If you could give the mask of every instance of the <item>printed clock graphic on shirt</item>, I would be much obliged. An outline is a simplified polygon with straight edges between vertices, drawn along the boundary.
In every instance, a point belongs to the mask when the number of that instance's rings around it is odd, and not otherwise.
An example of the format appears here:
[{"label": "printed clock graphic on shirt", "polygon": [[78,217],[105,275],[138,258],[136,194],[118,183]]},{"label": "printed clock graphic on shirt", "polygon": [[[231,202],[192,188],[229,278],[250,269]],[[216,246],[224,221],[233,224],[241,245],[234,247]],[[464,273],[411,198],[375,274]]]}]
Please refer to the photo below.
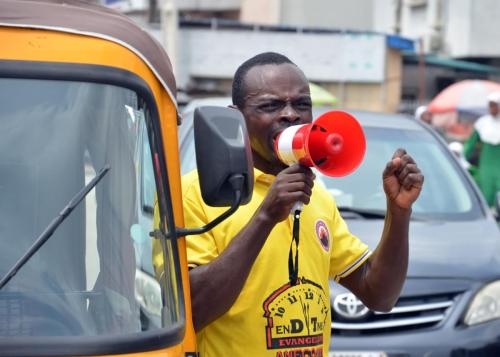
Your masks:
[{"label": "printed clock graphic on shirt", "polygon": [[327,296],[320,285],[301,277],[296,285],[292,286],[288,283],[284,285],[272,293],[263,303],[264,317],[267,318],[266,335],[267,349],[283,349],[292,350],[312,347],[317,346],[322,350],[323,338],[323,333],[328,315],[328,307],[329,301]]}]

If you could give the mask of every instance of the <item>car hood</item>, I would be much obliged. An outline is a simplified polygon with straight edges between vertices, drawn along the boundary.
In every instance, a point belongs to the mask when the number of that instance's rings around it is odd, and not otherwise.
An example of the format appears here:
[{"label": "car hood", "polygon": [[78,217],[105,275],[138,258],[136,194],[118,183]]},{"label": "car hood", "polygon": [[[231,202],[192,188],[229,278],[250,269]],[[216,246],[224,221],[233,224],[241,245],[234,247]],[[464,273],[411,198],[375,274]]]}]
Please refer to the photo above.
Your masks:
[{"label": "car hood", "polygon": [[[489,219],[460,222],[454,221],[411,221],[410,226],[410,254],[408,274],[409,278],[457,278],[488,280],[500,277],[500,231],[496,223]],[[352,233],[356,235],[367,244],[372,250],[376,247],[381,235],[383,227],[383,220],[379,219],[368,220],[354,219],[345,219]]]}]

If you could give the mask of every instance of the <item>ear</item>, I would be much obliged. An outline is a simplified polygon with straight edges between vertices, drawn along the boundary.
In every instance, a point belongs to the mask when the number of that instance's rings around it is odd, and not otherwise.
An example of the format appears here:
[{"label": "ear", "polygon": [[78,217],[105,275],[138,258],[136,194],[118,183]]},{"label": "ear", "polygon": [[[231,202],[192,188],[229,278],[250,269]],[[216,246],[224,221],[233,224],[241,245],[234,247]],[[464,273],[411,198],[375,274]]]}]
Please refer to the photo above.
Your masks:
[{"label": "ear", "polygon": [[242,109],[237,106],[238,105],[231,104],[229,105],[228,106],[228,107],[239,111],[243,114],[243,113]]}]

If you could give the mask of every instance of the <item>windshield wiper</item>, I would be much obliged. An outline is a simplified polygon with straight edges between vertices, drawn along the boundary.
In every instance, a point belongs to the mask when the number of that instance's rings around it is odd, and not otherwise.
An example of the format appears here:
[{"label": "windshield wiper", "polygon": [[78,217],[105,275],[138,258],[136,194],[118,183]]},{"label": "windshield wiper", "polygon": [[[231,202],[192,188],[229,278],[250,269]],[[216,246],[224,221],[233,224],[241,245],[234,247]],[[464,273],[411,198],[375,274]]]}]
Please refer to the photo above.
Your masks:
[{"label": "windshield wiper", "polygon": [[105,175],[109,170],[111,166],[107,165],[102,168],[90,182],[75,195],[63,209],[56,218],[55,217],[52,221],[36,240],[28,250],[14,265],[0,281],[0,289],[2,289],[17,273],[25,264],[41,247],[53,234],[61,224],[96,185]]},{"label": "windshield wiper", "polygon": [[[384,219],[385,217],[385,211],[372,209],[373,210],[367,209],[357,208],[353,207],[341,206],[338,208],[341,213],[348,218],[353,218],[376,219]],[[348,216],[349,215],[345,215],[342,213],[352,213],[352,215]]]}]

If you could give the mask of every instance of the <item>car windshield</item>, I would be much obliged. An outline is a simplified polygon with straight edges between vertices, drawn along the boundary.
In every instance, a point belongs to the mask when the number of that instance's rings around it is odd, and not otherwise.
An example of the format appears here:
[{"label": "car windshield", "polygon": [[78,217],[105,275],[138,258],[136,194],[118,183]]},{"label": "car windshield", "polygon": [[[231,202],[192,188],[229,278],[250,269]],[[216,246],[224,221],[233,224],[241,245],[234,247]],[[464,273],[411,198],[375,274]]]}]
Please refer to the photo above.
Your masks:
[{"label": "car windshield", "polygon": [[[166,327],[179,319],[179,302],[174,288],[166,292],[162,303],[161,290],[153,272],[151,240],[149,232],[153,231],[153,210],[156,188],[147,130],[149,111],[144,101],[134,91],[111,85],[80,82],[0,78],[0,198],[0,250],[4,253],[0,265],[0,277],[4,276],[22,256],[76,194],[106,165],[110,169],[97,185],[62,223],[48,240],[0,291],[0,336],[101,336],[134,333]],[[168,280],[175,287],[175,275],[168,271]],[[172,257],[172,251],[163,256]]]},{"label": "car windshield", "polygon": [[[328,177],[317,172],[317,181],[325,186],[328,191],[335,197],[338,207],[343,211],[346,218],[383,218],[386,207],[386,200],[382,185],[382,173],[388,161],[398,148],[405,148],[419,164],[420,169],[425,173],[425,184],[421,194],[412,209],[414,219],[439,220],[453,220],[474,219],[481,215],[481,210],[477,199],[474,195],[470,184],[450,153],[435,137],[420,126],[408,126],[396,124],[398,119],[406,121],[406,117],[394,118],[395,123],[376,126],[374,123],[363,125],[367,143],[365,156],[360,166],[352,173],[343,177]],[[196,168],[194,141],[192,131],[192,111],[186,111],[181,137],[181,152],[182,174],[186,173]],[[314,115],[317,117],[324,111],[320,108],[315,108]],[[364,114],[355,113],[356,118]],[[366,117],[366,122],[370,122],[370,117]]]},{"label": "car windshield", "polygon": [[382,127],[365,126],[364,130],[367,141],[366,153],[362,163],[357,170],[347,176],[341,177],[330,177],[319,175],[319,179],[334,196],[340,209],[345,207],[355,210],[379,211],[384,212],[386,208],[386,200],[382,185],[382,173],[387,163],[397,148],[405,148],[419,164],[420,169],[425,173],[425,184],[420,196],[413,206],[412,210],[414,218],[453,220],[476,217],[480,211],[477,201],[473,195],[470,187],[451,156],[437,140],[429,133],[423,130],[417,130]]}]

